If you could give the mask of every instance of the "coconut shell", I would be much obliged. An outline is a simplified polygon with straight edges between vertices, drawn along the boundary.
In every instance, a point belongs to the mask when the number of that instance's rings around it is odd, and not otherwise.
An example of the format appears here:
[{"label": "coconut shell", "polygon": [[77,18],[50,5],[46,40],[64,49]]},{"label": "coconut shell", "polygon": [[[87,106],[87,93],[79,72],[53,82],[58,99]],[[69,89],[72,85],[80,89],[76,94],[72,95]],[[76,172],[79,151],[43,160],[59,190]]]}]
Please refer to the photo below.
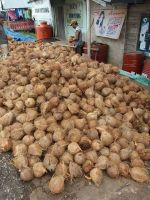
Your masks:
[{"label": "coconut shell", "polygon": [[136,181],[141,183],[145,182],[149,180],[149,177],[147,172],[145,168],[135,167],[134,167],[130,169],[130,174],[132,179]]},{"label": "coconut shell", "polygon": [[118,165],[114,164],[111,164],[111,165],[107,167],[107,174],[112,178],[117,178],[119,176],[119,172]]},{"label": "coconut shell", "polygon": [[83,164],[82,169],[83,167],[83,171],[86,173],[89,173],[94,166],[94,163],[90,160],[86,160]]},{"label": "coconut shell", "polygon": [[32,180],[34,176],[33,175],[33,170],[32,169],[27,167],[28,168],[23,168],[25,169],[21,170],[20,175],[20,179],[26,182],[29,181],[31,181]]},{"label": "coconut shell", "polygon": [[74,178],[81,177],[83,174],[82,169],[79,165],[74,162],[70,162],[69,167],[70,178],[73,179]]},{"label": "coconut shell", "polygon": [[142,160],[150,160],[150,149],[145,149],[141,151],[140,150],[139,154]]},{"label": "coconut shell", "polygon": [[49,188],[52,194],[58,194],[62,192],[63,192],[64,188],[64,177],[59,175],[60,176],[53,176],[50,181],[49,184]]},{"label": "coconut shell", "polygon": [[10,139],[8,138],[0,138],[0,152],[5,152],[10,151],[12,147],[12,143]]},{"label": "coconut shell", "polygon": [[123,162],[119,163],[119,172],[121,176],[128,177],[129,175],[129,165],[126,163]]},{"label": "coconut shell", "polygon": [[46,172],[46,170],[42,162],[38,162],[33,165],[33,170],[34,176],[38,178],[43,176]]},{"label": "coconut shell", "polygon": [[95,184],[96,186],[100,186],[102,182],[103,178],[103,175],[101,170],[97,168],[95,168],[90,171],[90,176],[92,180]]}]

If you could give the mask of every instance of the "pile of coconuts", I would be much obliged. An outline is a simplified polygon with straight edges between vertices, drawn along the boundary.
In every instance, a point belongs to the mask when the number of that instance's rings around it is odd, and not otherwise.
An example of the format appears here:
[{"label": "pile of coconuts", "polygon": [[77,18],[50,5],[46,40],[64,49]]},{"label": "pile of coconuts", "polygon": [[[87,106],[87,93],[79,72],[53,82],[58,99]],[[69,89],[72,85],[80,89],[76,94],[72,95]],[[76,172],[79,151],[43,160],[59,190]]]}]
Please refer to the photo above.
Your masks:
[{"label": "pile of coconuts", "polygon": [[0,62],[0,152],[12,151],[12,163],[20,174],[20,179],[24,181],[31,181],[35,177],[39,178],[50,172],[52,177],[48,184],[50,191],[54,194],[61,193],[64,189],[65,182],[80,177],[85,177],[90,180],[98,187],[103,181],[103,174],[105,173],[112,178],[117,178],[121,176],[129,178],[141,183],[148,181],[149,177],[146,164],[150,158],[150,92],[129,79],[129,78],[118,75],[118,68],[109,64],[99,63],[83,57],[75,53],[68,48],[61,47],[57,44],[39,43],[32,43],[10,42],[10,56],[5,60]]}]

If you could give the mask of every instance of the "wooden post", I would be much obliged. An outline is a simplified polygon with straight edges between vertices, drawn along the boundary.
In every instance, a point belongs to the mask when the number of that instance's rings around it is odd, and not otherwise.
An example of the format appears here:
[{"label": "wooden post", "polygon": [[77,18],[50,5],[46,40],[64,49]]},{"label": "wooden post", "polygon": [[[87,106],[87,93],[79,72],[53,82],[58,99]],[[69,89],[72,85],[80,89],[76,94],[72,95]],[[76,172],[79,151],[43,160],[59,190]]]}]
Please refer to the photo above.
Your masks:
[{"label": "wooden post", "polygon": [[90,0],[87,0],[87,44],[88,50],[87,48],[88,56],[91,57],[91,30],[90,26],[91,22],[91,18],[90,14],[91,16],[90,9]]}]

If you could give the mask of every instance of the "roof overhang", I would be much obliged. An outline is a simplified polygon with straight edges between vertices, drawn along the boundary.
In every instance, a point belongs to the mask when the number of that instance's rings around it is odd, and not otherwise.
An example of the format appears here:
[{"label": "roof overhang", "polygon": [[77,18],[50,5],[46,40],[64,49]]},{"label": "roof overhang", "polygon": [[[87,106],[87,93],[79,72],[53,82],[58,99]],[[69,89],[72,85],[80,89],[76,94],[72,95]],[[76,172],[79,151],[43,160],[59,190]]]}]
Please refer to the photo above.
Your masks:
[{"label": "roof overhang", "polygon": [[[66,0],[48,0],[50,1],[52,6],[54,6],[63,5],[65,1]],[[31,3],[41,1],[39,0],[28,0],[28,3]]]},{"label": "roof overhang", "polygon": [[95,2],[105,7],[106,7],[107,3],[109,4],[110,3],[119,3],[134,4],[139,4],[144,3],[144,0],[92,0]]},{"label": "roof overhang", "polygon": [[29,0],[28,3],[30,3],[39,1],[41,0]]},{"label": "roof overhang", "polygon": [[[133,4],[137,4],[144,3],[144,0],[111,0],[111,3],[124,3]],[[103,0],[105,1],[107,0]]]}]

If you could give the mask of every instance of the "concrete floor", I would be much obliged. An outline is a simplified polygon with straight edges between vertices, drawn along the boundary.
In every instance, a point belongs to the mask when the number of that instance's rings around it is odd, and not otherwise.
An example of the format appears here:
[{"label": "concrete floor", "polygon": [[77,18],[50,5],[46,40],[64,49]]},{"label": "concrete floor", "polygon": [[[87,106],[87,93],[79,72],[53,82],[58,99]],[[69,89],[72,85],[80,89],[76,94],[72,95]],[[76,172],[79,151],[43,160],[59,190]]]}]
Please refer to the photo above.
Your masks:
[{"label": "concrete floor", "polygon": [[15,168],[11,164],[11,155],[7,153],[8,154],[0,154],[0,200],[150,200],[150,182],[145,184],[139,184],[129,179],[120,178],[115,180],[111,179],[106,176],[104,178],[103,184],[99,187],[97,187],[90,182],[82,179],[75,180],[72,184],[70,181],[66,183],[65,191],[59,195],[52,195],[49,191],[48,186],[48,182],[50,178],[50,175],[47,175],[40,179],[35,179],[29,183],[25,183],[19,180],[18,174]]}]

